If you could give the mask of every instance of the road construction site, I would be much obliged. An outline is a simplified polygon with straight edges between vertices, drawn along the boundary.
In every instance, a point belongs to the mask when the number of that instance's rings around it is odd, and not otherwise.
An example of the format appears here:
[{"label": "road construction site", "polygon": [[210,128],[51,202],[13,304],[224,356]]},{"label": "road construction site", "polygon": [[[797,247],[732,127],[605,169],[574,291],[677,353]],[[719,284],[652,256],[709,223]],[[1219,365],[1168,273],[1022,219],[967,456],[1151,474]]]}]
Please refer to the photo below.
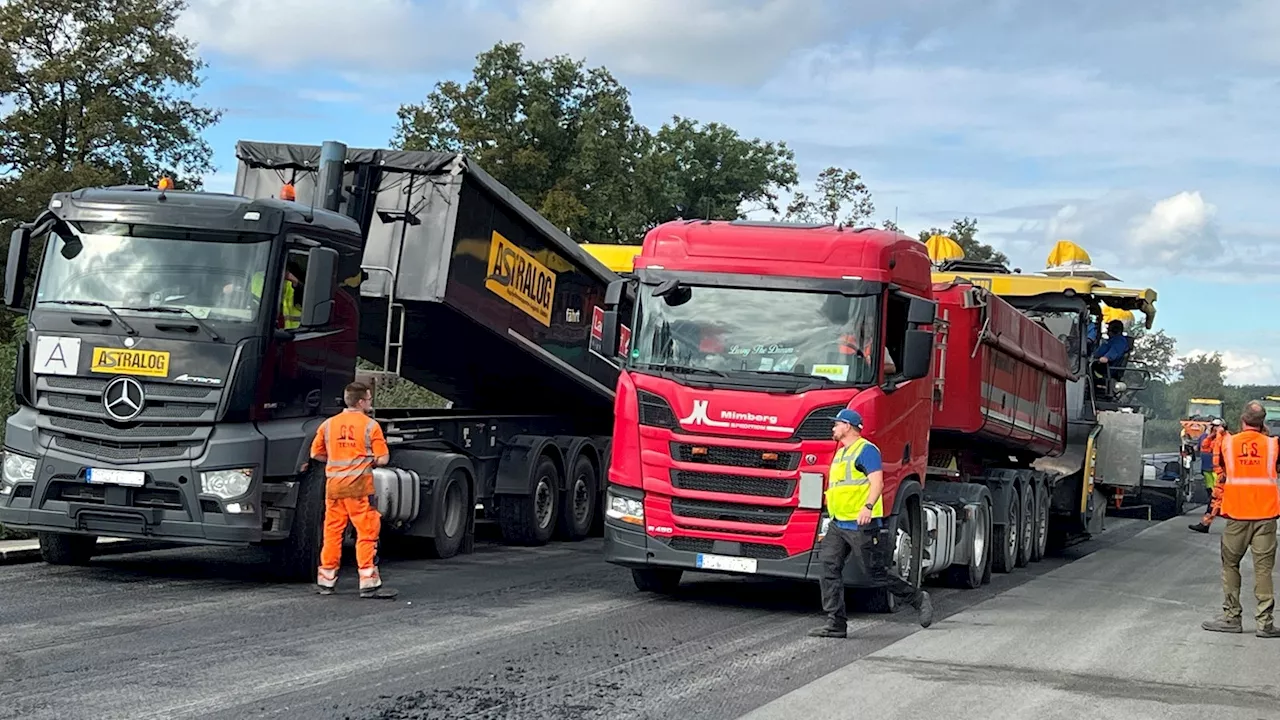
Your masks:
[{"label": "road construction site", "polygon": [[[938,620],[923,631],[910,614],[851,614],[848,640],[806,638],[805,632],[823,619],[814,585],[691,575],[673,597],[636,592],[626,571],[602,561],[599,540],[524,549],[481,540],[475,553],[440,562],[410,559],[413,547],[393,546],[384,555],[384,577],[402,591],[395,601],[361,601],[348,572],[337,596],[320,597],[305,586],[274,584],[255,559],[229,550],[172,548],[100,555],[88,567],[50,567],[38,562],[0,567],[0,717],[30,720],[291,717],[324,718],[770,718],[822,715],[832,704],[881,718],[1184,718],[1280,717],[1280,692],[1274,672],[1274,645],[1251,635],[1215,635],[1198,628],[1221,604],[1216,530],[1208,536],[1187,532],[1183,518],[1160,523],[1113,518],[1099,537],[971,592],[932,587]],[[1246,571],[1246,607],[1252,587]]]}]

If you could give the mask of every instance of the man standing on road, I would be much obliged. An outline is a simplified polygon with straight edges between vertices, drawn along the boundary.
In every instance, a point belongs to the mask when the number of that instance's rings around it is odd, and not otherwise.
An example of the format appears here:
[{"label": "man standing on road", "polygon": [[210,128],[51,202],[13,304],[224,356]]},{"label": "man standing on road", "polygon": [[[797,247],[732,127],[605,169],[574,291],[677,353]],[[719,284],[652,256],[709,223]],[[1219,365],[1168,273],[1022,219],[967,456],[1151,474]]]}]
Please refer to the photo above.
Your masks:
[{"label": "man standing on road", "polygon": [[[848,634],[845,602],[844,567],[851,553],[856,553],[861,561],[869,531],[878,530],[883,522],[883,476],[880,450],[862,435],[862,418],[855,410],[843,409],[834,418],[833,437],[839,443],[829,472],[826,505],[831,521],[820,547],[822,570],[820,585],[823,607],[829,618],[825,626],[810,631],[810,636],[844,638]],[[889,572],[890,592],[917,610],[922,627],[930,627],[933,617],[931,598],[928,593],[912,586],[894,573]]]},{"label": "man standing on road", "polygon": [[319,427],[310,452],[313,459],[326,464],[326,507],[323,540],[317,582],[321,594],[333,594],[341,559],[343,538],[349,521],[357,531],[356,554],[359,576],[360,598],[393,598],[397,592],[383,587],[376,563],[377,547],[381,526],[381,518],[374,502],[373,466],[386,466],[389,461],[389,450],[379,423],[366,414],[372,407],[372,395],[370,386],[356,382],[345,387],[344,392],[345,411],[328,419]]},{"label": "man standing on road", "polygon": [[1222,617],[1202,624],[1203,629],[1217,632],[1242,633],[1241,582],[1240,564],[1247,550],[1252,552],[1255,580],[1257,637],[1280,638],[1280,630],[1274,626],[1274,599],[1273,576],[1277,547],[1277,519],[1280,515],[1280,441],[1267,435],[1265,429],[1266,411],[1258,401],[1250,401],[1245,407],[1241,417],[1242,431],[1224,437],[1221,452],[1225,476],[1218,478],[1222,488],[1221,514],[1228,522],[1221,540],[1222,575],[1225,598]]},{"label": "man standing on road", "polygon": [[1190,530],[1208,534],[1213,520],[1221,511],[1222,486],[1220,481],[1223,463],[1221,455],[1222,443],[1227,434],[1226,429],[1221,419],[1214,419],[1211,425],[1199,439],[1202,471],[1206,488],[1209,492],[1209,500],[1207,509],[1200,522],[1189,525]]}]

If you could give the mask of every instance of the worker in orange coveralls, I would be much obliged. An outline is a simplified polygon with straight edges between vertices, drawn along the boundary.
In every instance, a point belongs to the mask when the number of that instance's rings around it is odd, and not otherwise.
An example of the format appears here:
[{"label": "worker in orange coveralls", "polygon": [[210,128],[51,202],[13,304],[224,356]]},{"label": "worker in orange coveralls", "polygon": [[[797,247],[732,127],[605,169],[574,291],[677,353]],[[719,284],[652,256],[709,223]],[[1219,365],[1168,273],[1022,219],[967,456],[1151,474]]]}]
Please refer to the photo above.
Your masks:
[{"label": "worker in orange coveralls", "polygon": [[1207,509],[1200,522],[1189,525],[1189,529],[1203,533],[1208,533],[1214,518],[1221,514],[1224,471],[1224,461],[1221,454],[1222,443],[1227,434],[1225,426],[1220,419],[1214,419],[1210,427],[1202,438],[1201,445],[1202,467],[1213,468],[1204,472],[1206,479],[1213,478],[1213,485],[1210,489],[1210,497]]},{"label": "worker in orange coveralls", "polygon": [[356,382],[344,388],[345,410],[321,423],[311,447],[311,457],[326,466],[326,506],[323,541],[317,579],[320,594],[334,594],[341,559],[343,538],[349,520],[357,532],[356,553],[361,598],[394,598],[396,590],[383,587],[377,567],[377,547],[381,526],[381,517],[376,507],[372,471],[375,466],[385,466],[389,461],[389,451],[381,426],[366,413],[372,408],[372,392],[370,386]]}]

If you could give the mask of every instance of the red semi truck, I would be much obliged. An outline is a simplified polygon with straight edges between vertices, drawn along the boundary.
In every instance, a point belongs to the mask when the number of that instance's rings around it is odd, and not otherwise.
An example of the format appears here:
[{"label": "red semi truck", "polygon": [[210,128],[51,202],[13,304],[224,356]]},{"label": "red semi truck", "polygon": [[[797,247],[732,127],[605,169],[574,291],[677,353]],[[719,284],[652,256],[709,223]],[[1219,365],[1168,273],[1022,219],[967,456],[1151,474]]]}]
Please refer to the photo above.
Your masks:
[{"label": "red semi truck", "polygon": [[1050,522],[1079,521],[1088,488],[1056,487],[1064,479],[1032,470],[1033,460],[1062,453],[1066,437],[1065,388],[1069,376],[1066,348],[1055,336],[998,297],[968,283],[934,284],[925,245],[905,236],[881,230],[750,222],[673,221],[651,230],[634,262],[634,272],[611,287],[603,314],[601,346],[614,348],[620,326],[633,330],[618,386],[606,503],[605,559],[631,569],[639,589],[669,593],[689,570],[816,580],[821,572],[816,549],[829,521],[824,509],[825,476],[834,451],[832,417],[846,406],[862,413],[867,435],[882,451],[887,522],[871,553],[846,568],[846,584],[865,589],[872,608],[892,612],[895,600],[883,587],[887,571],[917,584],[933,574],[970,589],[1045,555]]}]

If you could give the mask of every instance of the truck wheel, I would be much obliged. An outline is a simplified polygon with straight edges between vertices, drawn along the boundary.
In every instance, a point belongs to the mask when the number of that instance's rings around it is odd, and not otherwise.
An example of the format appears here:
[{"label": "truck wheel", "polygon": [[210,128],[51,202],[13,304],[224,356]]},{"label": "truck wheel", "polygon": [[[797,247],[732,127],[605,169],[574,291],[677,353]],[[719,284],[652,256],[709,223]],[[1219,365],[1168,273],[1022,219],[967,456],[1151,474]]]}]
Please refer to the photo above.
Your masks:
[{"label": "truck wheel", "polygon": [[1034,530],[1035,518],[1034,486],[1029,484],[1021,486],[1020,495],[1020,505],[1021,509],[1019,521],[1019,529],[1020,533],[1019,544],[1016,560],[1017,567],[1026,567],[1030,562],[1035,536]]},{"label": "truck wheel", "polygon": [[550,540],[556,527],[559,505],[558,493],[559,473],[554,463],[550,458],[543,456],[535,468],[532,491],[528,495],[520,496],[511,495],[501,496],[498,503],[498,522],[502,535],[508,543],[526,545],[544,545]]},{"label": "truck wheel", "polygon": [[301,582],[314,581],[318,570],[320,553],[323,542],[323,531],[325,508],[325,479],[322,467],[313,462],[311,469],[300,482],[296,506],[289,538],[270,547],[271,561],[276,575],[285,582]]},{"label": "truck wheel", "polygon": [[663,594],[672,594],[678,589],[682,576],[683,570],[667,568],[631,569],[633,582],[639,591]]},{"label": "truck wheel", "polygon": [[429,551],[434,558],[443,559],[453,557],[460,549],[467,531],[469,506],[474,507],[469,501],[468,479],[465,471],[459,468],[450,473],[443,483],[439,491],[441,500],[438,511],[433,519],[434,526]]},{"label": "truck wheel", "polygon": [[576,541],[587,537],[593,527],[597,513],[598,497],[598,480],[593,465],[587,457],[579,456],[569,477],[565,494],[561,495],[562,503],[559,514],[559,534],[570,540]]},{"label": "truck wheel", "polygon": [[996,573],[1011,573],[1016,566],[1018,554],[1021,523],[1021,509],[1020,496],[1014,488],[1013,495],[1008,504],[1008,511],[1003,523],[994,525],[993,540],[993,568]]},{"label": "truck wheel", "polygon": [[38,538],[41,555],[44,562],[53,565],[85,565],[90,561],[96,549],[97,537],[46,532],[38,532]]},{"label": "truck wheel", "polygon": [[1039,562],[1046,556],[1049,530],[1049,500],[1048,489],[1043,485],[1036,487],[1035,520],[1033,529],[1034,539],[1031,551],[1031,562]]},{"label": "truck wheel", "polygon": [[968,589],[977,589],[987,580],[990,564],[992,520],[990,502],[984,498],[976,508],[974,521],[975,525],[970,552],[970,562],[964,566],[953,566],[947,569],[946,574],[947,585]]}]

